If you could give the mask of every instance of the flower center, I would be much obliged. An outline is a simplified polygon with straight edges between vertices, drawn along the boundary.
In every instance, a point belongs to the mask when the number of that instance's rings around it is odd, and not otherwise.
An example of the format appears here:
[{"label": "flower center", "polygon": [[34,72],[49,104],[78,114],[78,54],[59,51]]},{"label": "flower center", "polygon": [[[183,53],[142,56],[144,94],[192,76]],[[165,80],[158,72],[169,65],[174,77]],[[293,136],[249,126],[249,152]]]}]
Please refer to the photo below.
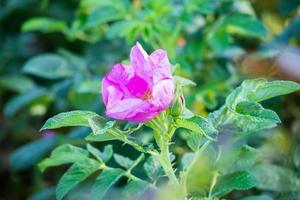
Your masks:
[{"label": "flower center", "polygon": [[126,85],[126,87],[131,94],[136,97],[140,98],[144,100],[151,98],[151,91],[148,84],[145,80],[138,76],[135,76],[131,78]]}]

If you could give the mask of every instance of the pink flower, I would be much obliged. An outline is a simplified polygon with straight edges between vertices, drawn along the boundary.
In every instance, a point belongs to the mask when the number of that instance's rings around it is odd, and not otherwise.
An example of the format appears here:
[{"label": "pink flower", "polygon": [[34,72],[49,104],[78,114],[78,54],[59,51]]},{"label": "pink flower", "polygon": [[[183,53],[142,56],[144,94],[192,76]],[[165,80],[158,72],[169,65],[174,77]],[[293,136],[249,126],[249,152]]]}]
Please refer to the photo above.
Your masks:
[{"label": "pink flower", "polygon": [[131,122],[140,123],[145,122],[154,118],[162,111],[168,108],[172,101],[174,94],[174,85],[171,72],[171,65],[169,62],[166,51],[160,49],[155,51],[150,55],[147,54],[139,43],[131,48],[130,59],[131,62],[129,66],[122,64],[118,64],[114,65],[112,70],[102,79],[102,89],[103,101],[106,107],[106,115],[112,118]]}]

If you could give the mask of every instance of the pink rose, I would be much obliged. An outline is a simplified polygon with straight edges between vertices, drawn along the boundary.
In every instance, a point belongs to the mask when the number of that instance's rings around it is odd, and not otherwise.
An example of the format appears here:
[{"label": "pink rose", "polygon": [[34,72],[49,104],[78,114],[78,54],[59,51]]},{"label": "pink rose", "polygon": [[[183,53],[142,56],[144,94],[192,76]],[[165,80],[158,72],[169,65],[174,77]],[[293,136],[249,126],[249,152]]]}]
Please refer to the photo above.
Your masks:
[{"label": "pink rose", "polygon": [[149,56],[138,42],[131,50],[130,57],[131,62],[129,66],[122,64],[116,64],[113,68],[102,80],[102,89],[103,101],[106,107],[106,115],[112,118],[131,122],[140,123],[145,122],[154,118],[162,111],[166,109],[170,106],[174,95],[174,84],[172,79],[171,68],[166,51],[160,49],[155,51]]}]

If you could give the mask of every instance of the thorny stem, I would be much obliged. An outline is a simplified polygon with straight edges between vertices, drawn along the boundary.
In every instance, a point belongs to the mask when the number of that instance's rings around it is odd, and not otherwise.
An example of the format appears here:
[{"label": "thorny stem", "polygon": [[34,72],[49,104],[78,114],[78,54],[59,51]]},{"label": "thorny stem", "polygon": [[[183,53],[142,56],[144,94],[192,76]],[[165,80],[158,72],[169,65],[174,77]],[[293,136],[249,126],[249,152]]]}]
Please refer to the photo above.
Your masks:
[{"label": "thorny stem", "polygon": [[170,180],[172,184],[177,185],[179,184],[178,180],[176,176],[173,168],[172,165],[170,158],[169,143],[168,141],[165,141],[162,143],[161,150],[159,157],[160,162],[166,174]]},{"label": "thorny stem", "polygon": [[176,129],[176,128],[170,125],[169,122],[163,112],[162,115],[159,116],[155,119],[151,121],[152,125],[154,129],[154,134],[156,142],[160,149],[160,153],[156,156],[160,162],[165,173],[169,179],[172,185],[179,185],[179,182],[175,174],[170,158],[170,153],[169,149],[170,143],[171,138],[174,133]]}]

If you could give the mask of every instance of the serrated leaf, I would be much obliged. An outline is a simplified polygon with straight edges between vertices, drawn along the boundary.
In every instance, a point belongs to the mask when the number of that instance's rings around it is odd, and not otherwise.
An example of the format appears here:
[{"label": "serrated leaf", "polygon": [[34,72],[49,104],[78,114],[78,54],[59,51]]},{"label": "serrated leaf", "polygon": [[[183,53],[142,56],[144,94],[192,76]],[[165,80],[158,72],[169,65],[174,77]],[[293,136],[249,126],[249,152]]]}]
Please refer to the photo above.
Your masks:
[{"label": "serrated leaf", "polygon": [[108,132],[107,132],[103,134],[93,135],[95,134],[91,133],[85,138],[85,140],[90,141],[100,142],[107,141],[115,140],[119,139],[119,138],[112,134]]},{"label": "serrated leaf", "polygon": [[260,78],[258,79],[246,80],[227,97],[226,102],[227,105],[234,110],[237,104],[243,101],[259,102],[262,101],[278,96],[287,94],[300,90],[300,84],[290,81],[271,81],[269,82],[265,79]]},{"label": "serrated leaf", "polygon": [[107,162],[112,156],[113,152],[112,145],[106,145],[104,148],[103,152],[102,152],[98,149],[89,144],[87,144],[87,150],[101,162]]},{"label": "serrated leaf", "polygon": [[88,119],[89,124],[92,130],[94,135],[99,135],[107,133],[109,129],[113,128],[113,127],[115,123],[115,121],[111,121],[105,122],[105,120],[101,118],[97,117],[92,117]]},{"label": "serrated leaf", "polygon": [[114,154],[113,156],[116,162],[121,166],[127,169],[128,169],[132,166],[134,162],[130,159],[128,157],[124,157],[124,156],[118,154]]},{"label": "serrated leaf", "polygon": [[148,182],[141,180],[132,180],[125,186],[120,196],[122,197],[119,199],[130,200],[135,200],[139,199],[140,196],[149,188],[150,188],[150,184]]},{"label": "serrated leaf", "polygon": [[38,17],[36,18],[32,18],[26,21],[22,24],[22,28],[21,28],[23,32],[34,31],[38,31],[46,33],[53,32],[63,32],[67,30],[68,28],[65,21],[48,18],[42,17]]},{"label": "serrated leaf", "polygon": [[53,150],[50,157],[45,159],[39,163],[39,168],[43,171],[47,168],[52,166],[56,166],[69,163],[73,163],[78,161],[86,159],[88,156],[88,151],[87,151],[84,149],[68,144],[63,144],[65,145],[62,145]]},{"label": "serrated leaf", "polygon": [[22,71],[27,74],[34,75],[42,78],[49,79],[56,79],[69,77],[73,75],[73,72],[68,63],[64,58],[55,54],[43,54],[36,56],[27,61],[23,67]]},{"label": "serrated leaf", "polygon": [[101,157],[101,151],[98,149],[89,144],[87,144],[87,149],[99,162],[103,163],[103,161]]},{"label": "serrated leaf", "polygon": [[78,110],[76,111],[64,112],[57,115],[47,120],[43,127],[42,126],[41,130],[50,129],[52,129],[64,127],[77,126],[89,126],[89,124],[88,119],[94,117],[100,117],[100,116],[93,112],[89,111],[82,111]]},{"label": "serrated leaf", "polygon": [[213,196],[219,197],[232,191],[233,190],[247,190],[253,187],[257,184],[257,181],[250,173],[243,171],[239,172],[236,172],[232,174],[226,175],[219,178],[217,183],[213,189],[212,192]]},{"label": "serrated leaf", "polygon": [[254,91],[250,91],[249,95],[248,97],[250,101],[260,102],[274,97],[283,95],[295,92],[300,90],[300,84],[290,81],[273,81],[269,82],[264,83],[266,84],[262,84]]},{"label": "serrated leaf", "polygon": [[199,116],[195,116],[193,117],[188,119],[178,118],[175,121],[177,127],[184,128],[189,130],[200,135],[203,135],[210,140],[215,140],[217,135],[217,132],[215,128],[205,119]]},{"label": "serrated leaf", "polygon": [[204,135],[197,132],[190,131],[188,134],[187,140],[187,144],[193,151],[197,151],[197,149],[199,149],[205,142],[206,140],[207,142],[207,138],[203,136]]},{"label": "serrated leaf", "polygon": [[101,157],[105,163],[106,162],[109,161],[113,155],[113,146],[111,145],[106,145],[104,148],[103,152],[101,153]]},{"label": "serrated leaf", "polygon": [[287,191],[296,190],[300,187],[300,182],[295,173],[290,169],[275,165],[269,164],[259,164],[252,169],[251,172],[255,178],[259,181],[256,187],[262,189],[275,191],[279,192],[283,192]]},{"label": "serrated leaf", "polygon": [[101,163],[93,159],[84,159],[73,164],[70,168],[61,178],[58,183],[56,190],[56,197],[58,200],[62,200],[65,195],[72,189],[96,171],[99,170]]},{"label": "serrated leaf", "polygon": [[261,130],[275,127],[277,124],[281,122],[277,114],[273,111],[268,109],[264,109],[261,105],[255,102],[251,102],[243,101],[237,104],[236,109],[235,117],[232,122],[244,131],[247,132],[253,131],[252,132]]},{"label": "serrated leaf", "polygon": [[17,149],[10,155],[10,160],[9,158],[11,168],[14,170],[22,170],[27,168],[39,162],[46,153],[56,144],[57,140],[57,138],[43,138],[27,144]]},{"label": "serrated leaf", "polygon": [[150,156],[146,161],[144,164],[144,169],[148,178],[149,178],[154,182],[161,176],[163,175],[163,170],[161,165],[159,161],[152,156]]},{"label": "serrated leaf", "polygon": [[110,168],[112,169],[105,169],[96,179],[93,185],[91,193],[91,199],[94,200],[99,200],[103,199],[103,198],[109,189],[110,188],[123,176],[125,170],[117,169]]}]

